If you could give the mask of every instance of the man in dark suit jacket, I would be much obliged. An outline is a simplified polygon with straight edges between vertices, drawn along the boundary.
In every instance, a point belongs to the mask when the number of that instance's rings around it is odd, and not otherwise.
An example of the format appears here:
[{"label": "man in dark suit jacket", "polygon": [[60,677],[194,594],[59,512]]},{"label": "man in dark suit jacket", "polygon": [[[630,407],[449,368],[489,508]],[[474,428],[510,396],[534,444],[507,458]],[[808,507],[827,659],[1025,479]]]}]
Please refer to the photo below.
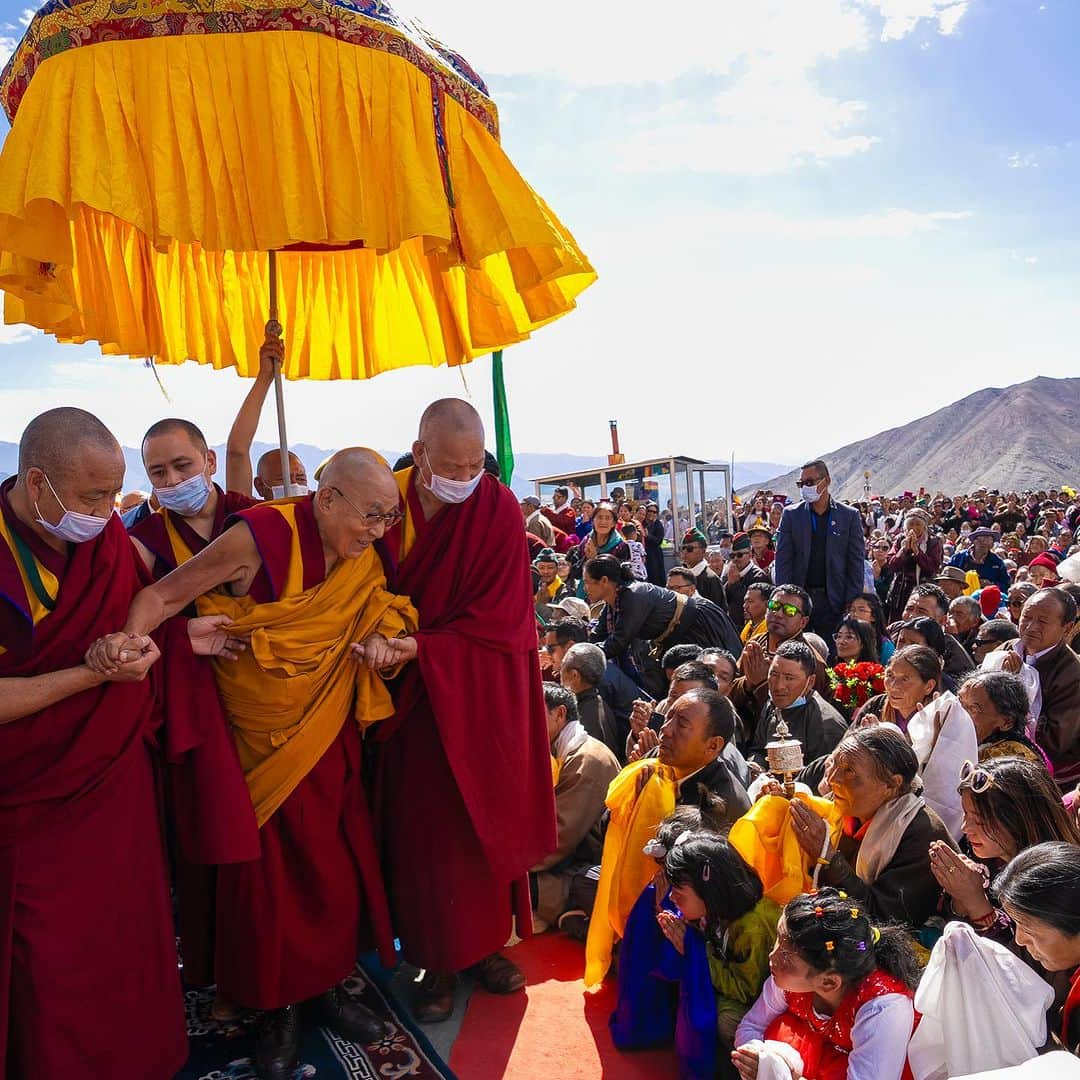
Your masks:
[{"label": "man in dark suit jacket", "polygon": [[813,606],[809,629],[821,635],[830,646],[837,625],[849,602],[863,591],[866,552],[863,525],[858,511],[833,500],[829,492],[830,474],[824,461],[816,460],[802,466],[799,484],[802,502],[784,510],[777,533],[774,579],[777,584],[795,584],[805,588],[812,598]]}]

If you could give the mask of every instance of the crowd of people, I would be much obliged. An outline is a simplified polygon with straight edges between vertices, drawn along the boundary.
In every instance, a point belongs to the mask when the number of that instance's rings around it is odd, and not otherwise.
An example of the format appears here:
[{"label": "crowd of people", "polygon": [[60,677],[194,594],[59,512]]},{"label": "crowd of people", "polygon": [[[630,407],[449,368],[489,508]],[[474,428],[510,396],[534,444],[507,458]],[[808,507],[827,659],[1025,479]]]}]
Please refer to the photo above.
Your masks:
[{"label": "crowd of people", "polygon": [[623,1050],[674,1043],[683,1077],[902,1079],[988,1073],[1029,1062],[1055,1077],[1080,1071],[1080,656],[1080,495],[1068,488],[1020,494],[981,490],[959,497],[909,492],[848,506],[832,497],[829,467],[820,459],[803,466],[794,499],[762,491],[735,509],[732,530],[717,512],[685,525],[678,545],[670,541],[678,509],[616,491],[594,502],[568,487],[521,503],[529,545],[560,844],[531,874],[535,929],[582,940],[586,984],[616,978],[619,997],[610,1030]]},{"label": "crowd of people", "polygon": [[[433,1023],[451,1015],[459,973],[471,971],[481,992],[517,994],[526,980],[505,947],[515,934],[561,933],[581,942],[584,982],[618,981],[611,1035],[621,1050],[673,1042],[683,1076],[900,1080],[919,1061],[952,1076],[1080,1049],[1080,738],[1080,669],[1074,544],[1080,501],[1072,491],[837,502],[824,461],[804,466],[794,502],[762,492],[727,531],[713,509],[696,523],[618,489],[595,503],[559,488],[548,506],[502,485],[475,409],[450,398],[425,410],[410,452],[393,466],[365,447],[337,451],[309,479],[300,460],[270,453],[252,466],[249,450],[280,342],[272,338],[228,440],[223,487],[214,482],[219,462],[196,423],[173,417],[151,425],[140,447],[152,492],[122,497],[124,458],[115,437],[91,413],[60,407],[33,419],[20,440],[18,473],[0,486],[0,1064],[10,1079],[173,1077],[188,1055],[181,986],[215,986],[214,1016],[259,1013],[253,1069],[264,1080],[291,1078],[303,1025],[313,1021],[367,1046],[387,1036],[386,1025],[342,985],[363,950],[419,969],[413,1015]],[[979,1009],[1012,1040],[966,1030]],[[972,955],[996,976],[972,981]]]}]

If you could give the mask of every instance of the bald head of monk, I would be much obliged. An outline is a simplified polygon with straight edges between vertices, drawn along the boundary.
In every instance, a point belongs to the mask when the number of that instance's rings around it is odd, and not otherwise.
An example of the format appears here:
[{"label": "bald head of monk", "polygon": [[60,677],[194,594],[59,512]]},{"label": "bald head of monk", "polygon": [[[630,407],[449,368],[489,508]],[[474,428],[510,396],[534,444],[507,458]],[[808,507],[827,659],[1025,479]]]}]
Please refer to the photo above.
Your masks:
[{"label": "bald head of monk", "polygon": [[399,492],[393,474],[385,460],[374,451],[364,448],[347,448],[337,452],[323,466],[314,502],[315,516],[326,553],[333,558],[358,558],[398,519]]},{"label": "bald head of monk", "polygon": [[418,436],[412,447],[413,458],[427,496],[443,503],[462,502],[474,491],[484,472],[484,430],[482,420],[474,407],[460,399],[448,398],[436,401],[427,407],[421,418]]},{"label": "bald head of monk", "polygon": [[[259,458],[254,479],[254,486],[258,495],[265,501],[285,497],[281,466],[280,450],[274,449],[265,453]],[[306,468],[294,453],[289,452],[290,483],[293,489],[292,495],[307,494],[307,479]]]},{"label": "bald head of monk", "polygon": [[106,523],[113,512],[116,499],[122,487],[125,465],[121,447],[113,435],[97,417],[79,408],[63,407],[45,412],[32,420],[23,433],[19,446],[19,473],[10,495],[10,501],[18,517],[53,547],[63,551],[65,543],[92,539],[96,528],[90,517]]}]

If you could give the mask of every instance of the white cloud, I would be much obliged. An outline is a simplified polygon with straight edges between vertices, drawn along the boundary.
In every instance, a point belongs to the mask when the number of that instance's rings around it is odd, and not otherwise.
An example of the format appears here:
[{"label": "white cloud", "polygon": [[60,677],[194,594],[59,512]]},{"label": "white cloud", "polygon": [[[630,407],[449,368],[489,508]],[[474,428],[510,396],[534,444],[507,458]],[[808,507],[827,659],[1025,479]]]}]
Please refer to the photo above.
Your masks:
[{"label": "white cloud", "polygon": [[[0,324],[0,346],[7,345],[21,344],[29,340],[38,332],[26,326],[18,325],[10,326]],[[0,293],[0,308],[4,297]]]},{"label": "white cloud", "polygon": [[936,25],[937,31],[943,35],[950,35],[955,32],[969,6],[970,0],[863,0],[863,5],[885,19],[880,38],[885,41],[902,39],[915,30],[923,20]]},{"label": "white cloud", "polygon": [[35,9],[28,8],[23,10],[19,17],[19,22],[24,26],[29,26],[36,13]]},{"label": "white cloud", "polygon": [[0,36],[0,68],[2,68],[14,51],[17,43],[15,39],[8,36]]},{"label": "white cloud", "polygon": [[864,118],[865,103],[846,101],[821,93],[804,74],[786,76],[773,70],[748,75],[704,107],[685,103],[683,120],[674,120],[675,113],[667,111],[667,121],[652,125],[626,139],[618,152],[619,168],[626,172],[657,172],[688,171],[759,175],[779,172],[799,164],[847,157],[866,151],[877,141],[876,137],[851,130]]},{"label": "white cloud", "polygon": [[689,0],[678,7],[678,16],[658,25],[656,8],[641,1],[595,0],[575,5],[570,20],[563,5],[531,5],[526,28],[505,17],[505,6],[492,0],[461,0],[450,6],[442,0],[414,0],[409,9],[437,36],[459,50],[485,75],[552,75],[582,86],[665,82],[692,72],[726,74],[753,57],[780,57],[789,68],[800,70],[820,59],[866,43],[870,35],[865,15],[852,0],[755,0]]},{"label": "white cloud", "polygon": [[944,226],[972,218],[971,211],[937,211],[923,212],[900,208],[890,208],[878,213],[836,217],[816,217],[796,218],[768,212],[745,212],[729,211],[707,214],[700,220],[700,226],[718,238],[736,236],[763,237],[810,241],[876,239],[904,239],[941,231]]},{"label": "white cloud", "polygon": [[1034,153],[1029,153],[1023,154],[1019,152],[1015,152],[1008,157],[1008,164],[1009,168],[1018,169],[1039,168],[1039,161]]}]

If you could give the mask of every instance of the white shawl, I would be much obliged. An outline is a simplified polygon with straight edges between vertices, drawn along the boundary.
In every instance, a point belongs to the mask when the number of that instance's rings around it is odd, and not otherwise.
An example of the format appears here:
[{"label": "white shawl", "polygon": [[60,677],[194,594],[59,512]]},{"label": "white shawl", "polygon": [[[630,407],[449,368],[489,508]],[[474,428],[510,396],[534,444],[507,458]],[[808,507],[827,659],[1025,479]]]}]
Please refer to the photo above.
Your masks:
[{"label": "white shawl", "polygon": [[912,717],[908,724],[908,734],[918,759],[923,783],[923,796],[927,805],[938,814],[954,839],[959,839],[962,831],[963,808],[957,788],[964,761],[978,762],[978,741],[973,721],[954,694],[946,692],[927,704]]},{"label": "white shawl", "polygon": [[1046,1011],[1053,1001],[1054,991],[1034,971],[1005,947],[979,935],[966,923],[951,922],[934,948],[913,1002],[922,1019],[909,1045],[909,1062],[916,1080],[935,1080],[1016,1065],[1034,1057],[1046,1039]]},{"label": "white shawl", "polygon": [[871,885],[884,868],[890,863],[903,836],[911,822],[924,806],[923,798],[909,792],[890,801],[877,810],[870,822],[857,853],[855,870],[858,878]]}]

